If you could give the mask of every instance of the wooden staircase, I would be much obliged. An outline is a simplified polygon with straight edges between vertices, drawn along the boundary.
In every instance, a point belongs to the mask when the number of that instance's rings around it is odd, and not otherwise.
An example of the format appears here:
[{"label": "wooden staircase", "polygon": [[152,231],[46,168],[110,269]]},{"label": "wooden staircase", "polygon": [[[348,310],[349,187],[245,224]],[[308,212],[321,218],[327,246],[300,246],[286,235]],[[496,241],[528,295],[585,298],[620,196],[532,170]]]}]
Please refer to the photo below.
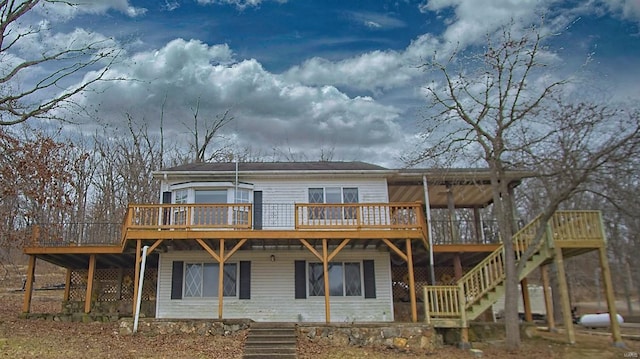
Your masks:
[{"label": "wooden staircase", "polygon": [[[424,287],[426,321],[435,327],[452,328],[467,328],[469,321],[474,320],[504,295],[505,287],[504,246],[502,245],[452,285],[436,285]],[[557,211],[547,224],[543,224],[539,216],[516,233],[512,239],[517,263],[522,260],[526,251],[531,247],[532,255],[527,258],[523,269],[519,275],[520,281],[545,262],[553,258],[555,245],[560,245],[573,248],[582,246],[589,247],[596,243],[604,243],[604,238],[600,213],[596,211]],[[540,228],[544,229],[541,240],[534,244],[536,233]]]},{"label": "wooden staircase", "polygon": [[244,350],[243,359],[295,359],[297,356],[296,350],[297,346],[297,338],[295,325],[291,323],[262,323],[256,322],[251,324],[250,330],[245,345]]}]

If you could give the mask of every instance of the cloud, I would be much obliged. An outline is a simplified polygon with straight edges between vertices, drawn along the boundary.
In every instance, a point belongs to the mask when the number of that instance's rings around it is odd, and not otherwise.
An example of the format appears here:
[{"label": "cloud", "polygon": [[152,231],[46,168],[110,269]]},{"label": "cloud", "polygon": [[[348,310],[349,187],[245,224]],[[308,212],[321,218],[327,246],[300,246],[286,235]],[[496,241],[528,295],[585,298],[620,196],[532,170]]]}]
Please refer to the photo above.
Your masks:
[{"label": "cloud", "polygon": [[608,8],[611,12],[617,15],[622,16],[622,18],[640,22],[640,1],[636,0],[601,0]]},{"label": "cloud", "polygon": [[[262,2],[267,0],[197,0],[198,4],[205,5],[215,4],[226,5],[232,5],[239,9],[244,9],[248,7],[258,7]],[[286,3],[288,0],[272,0],[281,3]]]},{"label": "cloud", "polygon": [[104,83],[102,87],[77,98],[78,104],[92,110],[101,121],[115,124],[123,122],[125,112],[148,123],[150,128],[157,128],[164,101],[165,134],[173,141],[185,142],[189,136],[189,127],[193,122],[193,111],[198,101],[200,121],[204,121],[229,110],[234,120],[226,129],[227,136],[236,140],[239,146],[262,146],[261,150],[266,153],[272,147],[287,148],[296,153],[305,153],[310,160],[320,158],[313,154],[322,148],[332,147],[341,159],[360,159],[364,153],[373,154],[388,148],[392,153],[403,140],[404,134],[398,123],[402,111],[394,107],[380,104],[371,97],[350,97],[333,86],[309,86],[266,71],[256,59],[236,61],[227,45],[208,46],[199,41],[178,39],[157,50],[136,53],[128,60],[109,69],[108,77],[126,77],[133,80]]},{"label": "cloud", "polygon": [[294,66],[283,75],[292,81],[297,81],[309,85],[328,85],[343,86],[354,89],[374,92],[396,88],[407,85],[421,76],[422,72],[418,67],[427,58],[433,55],[440,45],[437,39],[427,34],[419,37],[410,43],[404,51],[387,50],[383,51],[379,50],[366,53],[340,61],[334,62],[318,57],[312,58],[298,66]]},{"label": "cloud", "polygon": [[541,12],[552,0],[501,0],[479,1],[457,0],[431,0],[418,6],[422,12],[428,12],[445,13],[445,10],[453,10],[453,15],[445,20],[450,24],[442,35],[444,43],[455,44],[462,47],[482,41],[489,34],[512,21],[527,26],[540,18]]},{"label": "cloud", "polygon": [[402,28],[407,26],[405,22],[392,16],[389,14],[382,14],[371,12],[349,12],[345,14],[356,24],[362,25],[368,28],[376,30],[384,30],[389,29]]},{"label": "cloud", "polygon": [[56,19],[66,21],[77,16],[84,14],[94,14],[99,15],[104,14],[111,10],[120,12],[130,17],[138,17],[146,14],[147,8],[137,7],[130,4],[128,0],[89,0],[91,1],[63,2],[44,2],[40,7],[36,8],[42,15],[52,20]]}]

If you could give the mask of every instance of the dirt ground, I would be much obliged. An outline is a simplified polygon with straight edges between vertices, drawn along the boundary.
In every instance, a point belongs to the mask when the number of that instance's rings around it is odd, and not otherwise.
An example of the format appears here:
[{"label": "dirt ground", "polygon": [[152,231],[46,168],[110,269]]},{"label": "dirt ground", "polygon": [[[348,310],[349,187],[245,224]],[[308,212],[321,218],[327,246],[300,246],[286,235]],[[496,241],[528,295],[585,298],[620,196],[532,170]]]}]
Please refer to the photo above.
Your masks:
[{"label": "dirt ground", "polygon": [[[69,358],[78,357],[99,359],[110,358],[241,358],[246,332],[224,337],[203,336],[186,334],[182,335],[163,336],[119,335],[117,323],[74,323],[19,319],[24,293],[15,290],[21,288],[22,278],[19,274],[0,279],[0,358]],[[612,347],[610,336],[578,333],[576,345],[566,345],[563,333],[549,333],[541,331],[533,338],[524,340],[519,352],[508,352],[501,341],[486,343],[473,343],[473,348],[482,350],[482,358],[561,358],[578,359],[623,358],[640,358],[640,341],[625,340],[626,348],[622,349]],[[311,342],[301,337],[298,346],[298,357],[302,359],[327,359],[360,358],[382,359],[395,358],[475,358],[474,354],[467,350],[462,350],[449,346],[430,352],[423,351],[407,352],[384,348],[335,347],[325,342]],[[35,313],[57,313],[61,309],[62,290],[35,290],[31,310]],[[39,268],[35,288],[59,283],[65,273],[54,267]]]}]

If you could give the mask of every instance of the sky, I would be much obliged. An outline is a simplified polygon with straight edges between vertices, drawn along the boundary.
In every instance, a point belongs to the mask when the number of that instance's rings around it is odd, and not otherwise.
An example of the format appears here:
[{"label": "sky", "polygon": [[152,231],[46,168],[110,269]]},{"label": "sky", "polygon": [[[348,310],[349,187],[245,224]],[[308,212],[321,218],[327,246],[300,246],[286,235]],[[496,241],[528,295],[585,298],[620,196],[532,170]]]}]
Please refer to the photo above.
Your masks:
[{"label": "sky", "polygon": [[221,131],[220,141],[238,150],[246,149],[265,160],[319,160],[321,153],[332,153],[332,160],[369,162],[390,167],[401,167],[400,156],[415,147],[420,122],[429,103],[423,88],[433,79],[419,66],[436,54],[480,50],[487,36],[508,23],[521,30],[537,22],[551,37],[547,44],[556,66],[548,70],[556,76],[575,78],[574,96],[599,96],[608,101],[637,103],[640,98],[640,0],[553,1],[549,0],[397,0],[393,1],[217,0],[160,1],[96,0],[74,7],[57,4],[39,8],[24,22],[47,23],[49,30],[20,51],[28,52],[81,39],[103,39],[119,51],[119,59],[108,67],[110,76],[129,80],[105,83],[75,99],[92,116],[75,119],[74,130],[92,134],[97,123],[121,128],[127,116],[157,132],[163,117],[165,138],[179,146],[189,140],[196,105],[202,122],[228,111],[234,119]]}]

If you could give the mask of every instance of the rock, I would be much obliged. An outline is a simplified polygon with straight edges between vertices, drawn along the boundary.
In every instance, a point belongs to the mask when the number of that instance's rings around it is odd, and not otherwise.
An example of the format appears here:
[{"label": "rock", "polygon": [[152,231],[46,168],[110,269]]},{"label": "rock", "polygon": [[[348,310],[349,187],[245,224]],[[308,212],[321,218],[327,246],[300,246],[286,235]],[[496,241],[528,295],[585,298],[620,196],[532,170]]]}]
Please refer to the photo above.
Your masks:
[{"label": "rock", "polygon": [[407,346],[407,339],[400,337],[397,337],[393,338],[393,347],[399,349],[405,349]]},{"label": "rock", "polygon": [[478,357],[483,357],[483,351],[479,349],[470,349],[470,353],[474,356],[472,357],[480,358]]}]

